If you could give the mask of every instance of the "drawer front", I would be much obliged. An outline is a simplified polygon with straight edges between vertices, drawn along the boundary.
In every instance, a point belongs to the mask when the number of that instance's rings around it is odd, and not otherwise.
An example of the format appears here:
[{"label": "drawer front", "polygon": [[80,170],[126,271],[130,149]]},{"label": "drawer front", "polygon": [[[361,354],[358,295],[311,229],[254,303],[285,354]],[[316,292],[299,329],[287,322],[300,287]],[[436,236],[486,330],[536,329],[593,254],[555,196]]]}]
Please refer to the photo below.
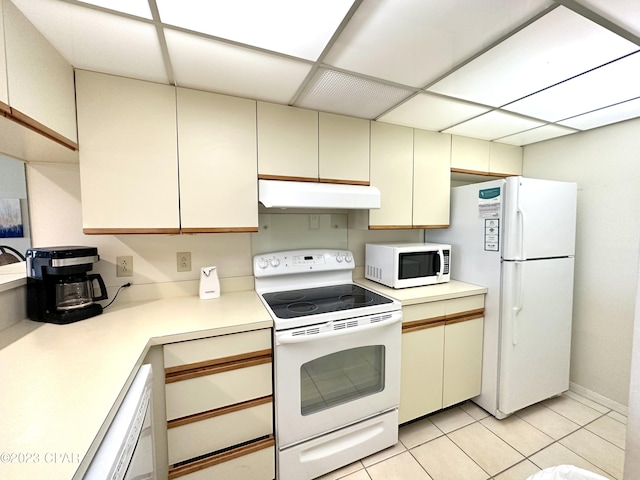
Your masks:
[{"label": "drawer front", "polygon": [[165,368],[178,367],[183,365],[194,364],[217,358],[225,358],[248,354],[253,352],[271,349],[271,329],[262,329],[253,331],[224,335],[164,345],[164,360]]},{"label": "drawer front", "polygon": [[476,295],[447,300],[445,307],[445,312],[447,316],[463,312],[472,311],[484,308],[484,293],[479,295]]},{"label": "drawer front", "polygon": [[168,441],[169,464],[176,464],[199,456],[258,438],[273,434],[273,424],[272,401],[263,404],[183,425],[167,429]]},{"label": "drawer front", "polygon": [[272,363],[265,363],[259,365],[183,380],[166,384],[165,388],[166,398],[167,420],[171,420],[227,406],[262,397],[272,395]]},{"label": "drawer front", "polygon": [[430,302],[406,306],[402,308],[403,314],[403,322],[408,322],[427,319],[444,317],[445,313],[445,301],[438,301],[436,302]]},{"label": "drawer front", "polygon": [[233,451],[230,452],[231,459],[208,466],[204,461],[201,469],[199,464],[193,471],[185,470],[176,470],[169,472],[169,479],[192,480],[230,479],[237,480],[273,480],[275,477],[275,449],[272,441],[270,446],[241,456],[233,457]]}]

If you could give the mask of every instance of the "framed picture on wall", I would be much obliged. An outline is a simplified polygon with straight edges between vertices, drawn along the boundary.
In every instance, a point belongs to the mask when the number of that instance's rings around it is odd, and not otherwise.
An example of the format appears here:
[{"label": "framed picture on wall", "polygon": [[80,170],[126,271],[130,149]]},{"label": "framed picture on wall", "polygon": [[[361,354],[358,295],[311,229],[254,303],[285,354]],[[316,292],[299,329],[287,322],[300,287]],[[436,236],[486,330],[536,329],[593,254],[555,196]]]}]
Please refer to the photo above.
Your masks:
[{"label": "framed picture on wall", "polygon": [[19,199],[8,199],[0,198],[0,238],[19,238],[24,236],[24,232],[22,220],[21,208]]}]

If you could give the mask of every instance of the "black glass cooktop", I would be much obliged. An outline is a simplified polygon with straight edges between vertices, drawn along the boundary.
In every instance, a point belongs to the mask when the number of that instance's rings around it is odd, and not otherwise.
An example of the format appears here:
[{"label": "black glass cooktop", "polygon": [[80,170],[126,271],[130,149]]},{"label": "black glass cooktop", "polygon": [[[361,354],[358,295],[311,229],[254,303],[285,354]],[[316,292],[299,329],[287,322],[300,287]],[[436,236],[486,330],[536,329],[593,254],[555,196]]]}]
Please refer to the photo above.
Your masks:
[{"label": "black glass cooktop", "polygon": [[392,300],[355,284],[342,284],[329,286],[269,293],[264,293],[263,297],[276,316],[283,319],[287,319],[353,309],[390,303]]}]

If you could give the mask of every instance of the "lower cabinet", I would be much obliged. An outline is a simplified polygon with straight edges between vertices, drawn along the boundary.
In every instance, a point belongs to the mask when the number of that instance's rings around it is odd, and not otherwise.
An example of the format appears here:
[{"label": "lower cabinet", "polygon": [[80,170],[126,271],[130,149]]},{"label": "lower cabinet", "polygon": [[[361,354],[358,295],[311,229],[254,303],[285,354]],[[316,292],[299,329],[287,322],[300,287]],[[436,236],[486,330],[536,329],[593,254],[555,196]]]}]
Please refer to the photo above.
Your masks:
[{"label": "lower cabinet", "polygon": [[273,427],[271,329],[257,330],[165,345],[164,350],[169,479],[233,478],[239,480],[271,480],[275,478],[275,457]]},{"label": "lower cabinet", "polygon": [[401,397],[398,422],[403,423],[466,400],[479,394],[481,389],[484,299],[484,295],[476,295],[468,297],[420,304],[403,307],[402,361],[401,368]]}]

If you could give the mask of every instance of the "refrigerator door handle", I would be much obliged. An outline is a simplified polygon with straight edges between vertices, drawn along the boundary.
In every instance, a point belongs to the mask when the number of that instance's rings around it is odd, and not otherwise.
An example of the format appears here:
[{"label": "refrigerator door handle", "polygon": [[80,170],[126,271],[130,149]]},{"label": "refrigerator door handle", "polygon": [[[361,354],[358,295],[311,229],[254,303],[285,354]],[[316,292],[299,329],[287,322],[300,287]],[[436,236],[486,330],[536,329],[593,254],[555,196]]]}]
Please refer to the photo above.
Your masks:
[{"label": "refrigerator door handle", "polygon": [[519,226],[520,226],[519,232],[520,238],[520,250],[518,258],[524,260],[527,258],[525,252],[525,228],[526,218],[525,213],[519,204],[517,208],[517,213],[520,218]]},{"label": "refrigerator door handle", "polygon": [[523,307],[523,298],[524,294],[523,289],[523,278],[522,272],[523,266],[520,262],[515,262],[516,275],[515,290],[517,294],[515,305],[512,309],[513,311],[512,341],[512,345],[517,345],[518,341],[518,320],[517,318]]}]

